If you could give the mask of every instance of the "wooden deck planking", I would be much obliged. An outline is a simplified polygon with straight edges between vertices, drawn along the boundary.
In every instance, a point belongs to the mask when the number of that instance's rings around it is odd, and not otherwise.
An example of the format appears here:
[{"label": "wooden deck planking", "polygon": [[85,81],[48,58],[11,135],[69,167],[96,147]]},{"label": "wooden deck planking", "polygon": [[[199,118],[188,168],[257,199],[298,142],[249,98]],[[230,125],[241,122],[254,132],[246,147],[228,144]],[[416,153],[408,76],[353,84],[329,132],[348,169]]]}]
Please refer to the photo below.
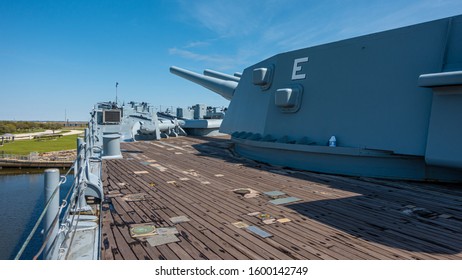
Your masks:
[{"label": "wooden deck planking", "polygon": [[[220,210],[219,209],[215,209],[215,211],[211,213],[210,210],[211,208],[212,210],[214,205],[206,205],[210,207],[209,210],[204,211],[204,212],[208,211],[208,213],[204,213],[209,216],[210,216],[216,220],[218,221],[223,218],[220,215],[222,210],[227,210],[227,211],[232,213],[233,209],[229,208],[224,204],[219,204],[213,203],[216,205],[220,205],[220,206],[221,210]],[[231,228],[231,230],[235,230],[234,226],[231,227],[231,223],[236,221],[234,220],[228,220],[227,226]],[[188,196],[193,197],[199,201],[201,197],[197,197],[197,194],[193,193],[189,193]],[[186,186],[186,191],[190,190],[193,186],[191,185],[187,185],[189,186]],[[240,229],[236,232],[240,232],[242,233]],[[258,240],[254,240],[254,242],[258,242]],[[250,234],[246,236],[250,237]],[[188,184],[188,182],[184,183]]]},{"label": "wooden deck planking", "polygon": [[[171,259],[462,259],[461,223],[462,191],[451,186],[441,186],[440,197],[438,185],[426,183],[400,182],[360,178],[345,177],[287,170],[235,157],[226,147],[230,145],[229,141],[222,139],[207,139],[182,137],[155,142],[124,143],[124,160],[104,161],[104,179],[105,193],[118,190],[121,194],[146,193],[146,199],[142,201],[124,201],[119,195],[105,199],[111,215],[103,211],[103,241],[102,255],[104,259],[134,258]],[[152,247],[129,236],[128,224],[154,222],[156,226],[173,226],[168,217],[184,215],[190,218],[191,222],[176,224],[181,242]],[[233,189],[241,187],[251,188],[261,192],[279,190],[303,200],[287,205],[271,205],[265,195],[256,198],[244,199],[233,193]],[[448,219],[431,219],[406,216],[402,212],[408,204],[425,208],[440,214],[453,215]],[[265,225],[256,218],[246,214],[255,211],[270,213],[277,218],[288,217],[291,223]],[[250,225],[255,225],[272,234],[271,238],[261,238],[231,224],[237,221],[242,221]],[[147,174],[135,174],[134,171],[147,171]]]}]

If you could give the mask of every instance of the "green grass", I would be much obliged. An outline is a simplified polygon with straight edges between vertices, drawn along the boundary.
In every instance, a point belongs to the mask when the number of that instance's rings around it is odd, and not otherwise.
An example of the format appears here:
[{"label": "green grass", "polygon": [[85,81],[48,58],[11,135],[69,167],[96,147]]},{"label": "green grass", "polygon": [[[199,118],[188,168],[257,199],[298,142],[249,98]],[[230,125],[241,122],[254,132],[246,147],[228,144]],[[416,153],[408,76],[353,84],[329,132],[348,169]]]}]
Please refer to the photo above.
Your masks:
[{"label": "green grass", "polygon": [[44,140],[38,141],[33,139],[31,140],[19,140],[12,142],[6,143],[2,146],[0,146],[0,152],[7,154],[27,155],[31,152],[40,152],[38,153],[46,152],[76,149],[76,140],[79,135],[70,135],[68,136],[64,136],[57,139],[51,140]]}]

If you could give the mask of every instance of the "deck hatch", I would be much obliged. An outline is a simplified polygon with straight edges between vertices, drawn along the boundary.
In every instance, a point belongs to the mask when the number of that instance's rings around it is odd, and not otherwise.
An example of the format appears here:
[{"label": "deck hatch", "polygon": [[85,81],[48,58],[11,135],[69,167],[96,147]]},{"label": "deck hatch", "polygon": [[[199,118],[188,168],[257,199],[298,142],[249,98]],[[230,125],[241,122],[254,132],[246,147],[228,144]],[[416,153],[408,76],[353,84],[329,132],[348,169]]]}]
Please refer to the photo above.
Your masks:
[{"label": "deck hatch", "polygon": [[130,228],[130,233],[131,237],[135,238],[138,237],[142,237],[151,236],[155,234],[156,233],[156,229],[154,225],[146,224],[135,224],[137,225],[132,225]]},{"label": "deck hatch", "polygon": [[285,197],[287,198],[282,198],[271,200],[269,202],[276,205],[284,204],[298,201],[302,200],[300,198],[292,197]]}]

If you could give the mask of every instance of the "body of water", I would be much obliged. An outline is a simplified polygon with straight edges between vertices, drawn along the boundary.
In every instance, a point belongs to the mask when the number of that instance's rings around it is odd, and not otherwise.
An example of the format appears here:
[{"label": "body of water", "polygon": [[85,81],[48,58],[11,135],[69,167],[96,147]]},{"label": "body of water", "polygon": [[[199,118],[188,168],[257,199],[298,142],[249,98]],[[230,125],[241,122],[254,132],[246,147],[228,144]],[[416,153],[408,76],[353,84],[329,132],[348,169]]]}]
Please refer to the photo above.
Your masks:
[{"label": "body of water", "polygon": [[[0,260],[14,259],[39,217],[44,207],[44,174],[39,174],[0,175]],[[26,250],[20,259],[32,259],[42,245],[42,234],[41,236],[42,225],[37,232]],[[61,201],[66,195],[72,183],[72,176],[68,176],[66,184],[62,185],[60,191]]]}]

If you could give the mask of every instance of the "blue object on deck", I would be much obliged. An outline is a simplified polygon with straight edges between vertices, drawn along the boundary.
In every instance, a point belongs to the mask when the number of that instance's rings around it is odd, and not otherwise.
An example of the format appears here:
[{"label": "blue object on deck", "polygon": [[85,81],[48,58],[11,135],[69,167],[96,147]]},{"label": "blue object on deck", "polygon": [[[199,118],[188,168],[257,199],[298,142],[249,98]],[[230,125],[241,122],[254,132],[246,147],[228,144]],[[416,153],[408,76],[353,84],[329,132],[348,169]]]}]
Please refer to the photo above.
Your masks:
[{"label": "blue object on deck", "polygon": [[269,202],[276,205],[284,204],[298,201],[302,200],[300,198],[292,197],[287,197],[285,198],[276,199],[269,201]]},{"label": "blue object on deck", "polygon": [[249,226],[245,229],[253,233],[262,237],[263,238],[272,237],[272,234],[269,233],[255,226]]}]

